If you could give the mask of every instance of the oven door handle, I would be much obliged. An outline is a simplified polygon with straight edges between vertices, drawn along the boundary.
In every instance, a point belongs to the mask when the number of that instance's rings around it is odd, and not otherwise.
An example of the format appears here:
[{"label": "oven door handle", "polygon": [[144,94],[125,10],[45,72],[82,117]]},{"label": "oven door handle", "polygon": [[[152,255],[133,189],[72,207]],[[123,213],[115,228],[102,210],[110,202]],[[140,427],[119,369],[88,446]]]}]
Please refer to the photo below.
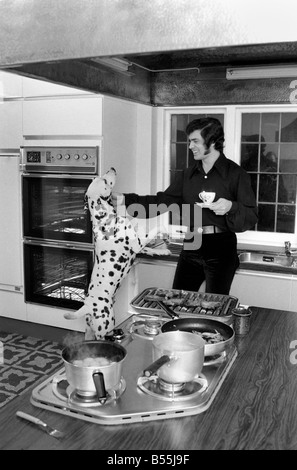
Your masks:
[{"label": "oven door handle", "polygon": [[25,244],[39,246],[51,247],[66,248],[77,250],[84,250],[88,251],[90,250],[94,250],[94,246],[93,244],[81,243],[75,243],[75,244],[63,241],[57,241],[42,239],[36,239],[24,238],[23,242]]}]

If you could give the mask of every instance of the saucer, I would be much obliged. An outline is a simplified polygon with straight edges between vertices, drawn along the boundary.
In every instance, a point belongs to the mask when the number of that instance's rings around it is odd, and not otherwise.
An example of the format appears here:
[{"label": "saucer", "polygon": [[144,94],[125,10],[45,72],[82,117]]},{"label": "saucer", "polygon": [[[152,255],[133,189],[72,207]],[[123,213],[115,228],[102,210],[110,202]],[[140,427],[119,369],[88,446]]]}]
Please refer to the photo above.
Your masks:
[{"label": "saucer", "polygon": [[208,203],[200,203],[196,202],[194,203],[202,208],[206,208],[210,207],[212,203],[206,204]]}]

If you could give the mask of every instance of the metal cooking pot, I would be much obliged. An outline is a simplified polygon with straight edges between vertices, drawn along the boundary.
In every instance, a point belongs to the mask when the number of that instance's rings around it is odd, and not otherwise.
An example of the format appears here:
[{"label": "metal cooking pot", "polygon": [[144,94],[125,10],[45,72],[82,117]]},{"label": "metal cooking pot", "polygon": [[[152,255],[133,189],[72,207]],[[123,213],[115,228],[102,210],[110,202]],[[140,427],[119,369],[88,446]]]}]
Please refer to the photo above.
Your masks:
[{"label": "metal cooking pot", "polygon": [[199,375],[203,367],[204,359],[204,348],[205,342],[201,337],[195,334],[181,331],[161,333],[155,337],[152,343],[153,351],[153,357],[154,363],[144,370],[144,375],[149,376],[155,373],[162,379],[169,383],[180,383],[189,382]]},{"label": "metal cooking pot", "polygon": [[166,332],[181,331],[193,333],[199,335],[196,333],[219,333],[224,338],[222,341],[214,343],[207,342],[206,336],[202,339],[205,339],[205,357],[217,355],[226,350],[226,348],[234,342],[235,335],[232,327],[222,322],[216,320],[200,318],[199,319],[191,318],[184,318],[167,322],[162,325],[161,330],[164,334]]},{"label": "metal cooking pot", "polygon": [[[105,403],[108,395],[107,390],[112,390],[120,383],[122,371],[123,362],[127,354],[127,350],[119,344],[104,340],[98,340],[96,341],[87,341],[74,344],[73,346],[64,348],[62,352],[62,358],[64,362],[67,380],[72,387],[76,390],[79,395],[86,396],[97,395],[98,399],[101,403]],[[87,365],[92,363],[95,365]]]}]

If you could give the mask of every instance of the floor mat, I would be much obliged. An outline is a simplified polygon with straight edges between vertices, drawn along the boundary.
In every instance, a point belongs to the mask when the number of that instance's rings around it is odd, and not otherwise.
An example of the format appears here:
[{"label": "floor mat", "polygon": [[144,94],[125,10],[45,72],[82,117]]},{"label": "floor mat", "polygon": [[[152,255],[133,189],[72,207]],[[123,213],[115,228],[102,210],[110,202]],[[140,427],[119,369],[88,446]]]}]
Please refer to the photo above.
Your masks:
[{"label": "floor mat", "polygon": [[0,361],[0,408],[10,401],[24,392],[46,376],[52,373],[57,369],[63,367],[63,362],[61,358],[61,353],[63,346],[57,343],[28,336],[24,336],[12,333],[0,332],[0,340],[3,344],[3,360]]}]

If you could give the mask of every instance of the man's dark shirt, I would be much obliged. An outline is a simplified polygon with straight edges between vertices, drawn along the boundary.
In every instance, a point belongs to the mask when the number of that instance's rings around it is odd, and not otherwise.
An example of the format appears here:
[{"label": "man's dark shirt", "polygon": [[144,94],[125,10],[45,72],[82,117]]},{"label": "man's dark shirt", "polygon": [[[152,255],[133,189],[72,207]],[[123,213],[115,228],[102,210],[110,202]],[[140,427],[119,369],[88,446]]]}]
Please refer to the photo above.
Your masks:
[{"label": "man's dark shirt", "polygon": [[228,213],[224,216],[217,215],[211,210],[207,208],[202,208],[202,226],[214,225],[222,229],[234,232],[243,232],[253,228],[258,220],[255,196],[250,183],[250,176],[236,163],[228,159],[222,152],[210,171],[206,174],[203,169],[201,161],[197,161],[194,165],[178,173],[173,183],[163,192],[159,192],[153,196],[139,196],[135,193],[125,194],[125,202],[127,209],[132,204],[141,204],[148,212],[150,204],[158,205],[163,204],[169,206],[174,203],[180,206],[183,204],[189,204],[193,210],[195,202],[201,203],[199,193],[203,191],[216,192],[215,201],[222,198],[232,201],[232,206]]}]

